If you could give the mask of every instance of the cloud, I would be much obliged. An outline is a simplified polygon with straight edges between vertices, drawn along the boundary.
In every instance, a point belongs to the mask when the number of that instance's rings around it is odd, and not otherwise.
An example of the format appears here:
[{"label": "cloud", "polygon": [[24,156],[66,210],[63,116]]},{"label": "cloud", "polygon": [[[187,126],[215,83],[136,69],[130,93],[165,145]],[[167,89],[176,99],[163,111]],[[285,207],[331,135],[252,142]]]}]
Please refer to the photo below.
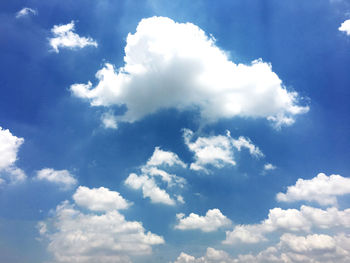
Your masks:
[{"label": "cloud", "polygon": [[202,170],[208,172],[207,168],[205,167],[209,165],[217,168],[221,168],[226,165],[235,165],[236,163],[234,159],[234,151],[235,149],[239,151],[243,148],[247,148],[251,155],[258,157],[264,156],[258,147],[252,144],[252,142],[247,138],[241,136],[237,139],[234,139],[231,137],[229,132],[227,132],[226,136],[221,135],[208,137],[199,137],[192,143],[194,135],[192,131],[188,129],[183,129],[183,135],[185,143],[190,150],[195,154],[195,162],[190,164],[190,169],[195,170]]},{"label": "cloud", "polygon": [[277,169],[275,168],[277,167],[269,163],[266,163],[264,166],[264,170],[266,171],[273,170]]},{"label": "cloud", "polygon": [[327,206],[328,205],[337,205],[337,196],[341,196],[346,194],[350,194],[350,178],[339,176],[341,175],[332,175],[328,176],[323,173],[319,173],[317,176],[309,180],[298,179],[295,185],[287,187],[287,193],[278,193],[276,197],[278,201],[283,202],[305,201],[312,202],[316,202],[321,205]]},{"label": "cloud", "polygon": [[350,35],[350,19],[349,19],[345,21],[344,21],[338,29],[340,31],[344,32],[348,35]]},{"label": "cloud", "polygon": [[154,178],[144,175],[138,176],[137,174],[133,173],[128,176],[129,177],[125,180],[125,184],[130,187],[136,190],[141,189],[143,194],[143,198],[149,197],[152,203],[162,203],[168,205],[175,205],[175,202],[169,195],[165,190],[159,188],[156,183],[154,179]]},{"label": "cloud", "polygon": [[174,263],[258,263],[278,263],[282,262],[289,263],[295,262],[312,263],[327,263],[334,262],[345,263],[350,261],[350,235],[338,234],[333,236],[322,234],[313,234],[305,236],[299,236],[291,234],[285,234],[280,237],[280,242],[274,246],[269,247],[256,255],[250,254],[238,255],[235,259],[229,255],[224,251],[208,247],[205,256],[197,258],[183,252],[180,255]]},{"label": "cloud", "polygon": [[130,256],[137,255],[146,255],[152,253],[152,245],[163,244],[164,241],[162,237],[150,232],[146,232],[141,222],[133,221],[127,221],[124,216],[115,210],[107,210],[103,213],[94,213],[96,206],[84,206],[88,209],[93,208],[90,212],[84,213],[78,209],[75,205],[65,201],[57,207],[53,217],[45,222],[43,221],[38,224],[39,231],[42,237],[48,240],[48,251],[52,253],[56,262],[69,263],[73,262],[86,263],[112,262],[131,263]]},{"label": "cloud", "polygon": [[212,209],[208,210],[205,216],[200,216],[194,213],[192,213],[187,217],[185,217],[185,215],[181,213],[176,215],[178,220],[178,224],[176,226],[175,224],[175,229],[185,230],[198,229],[204,232],[210,232],[218,230],[220,228],[226,227],[231,225],[231,221],[225,216],[223,215],[219,209]]},{"label": "cloud", "polygon": [[106,112],[101,116],[101,120],[104,128],[109,129],[107,128],[113,129],[117,129],[117,121],[115,115],[111,112]]},{"label": "cloud", "polygon": [[23,144],[24,140],[23,138],[19,138],[13,135],[8,129],[4,129],[0,126],[0,184],[7,182],[7,181],[14,184],[16,183],[23,182],[26,178],[25,172],[19,168],[14,165],[17,160],[17,156],[20,146]]},{"label": "cloud", "polygon": [[72,84],[71,89],[73,95],[89,101],[92,106],[126,106],[127,110],[124,115],[117,116],[119,122],[133,122],[163,109],[174,108],[180,110],[198,110],[203,122],[212,122],[222,119],[237,117],[266,118],[274,123],[278,127],[292,124],[296,115],[307,112],[309,108],[298,105],[299,97],[296,92],[289,92],[276,74],[272,70],[271,65],[260,60],[255,60],[250,65],[236,64],[230,60],[228,54],[215,45],[214,37],[208,37],[206,33],[197,26],[191,23],[177,23],[167,17],[151,17],[140,21],[134,34],[129,33],[126,40],[124,66],[118,69],[108,63],[96,73],[98,84],[93,86],[91,82],[84,84]]},{"label": "cloud", "polygon": [[124,209],[128,208],[131,204],[126,200],[117,192],[111,191],[107,188],[102,187],[98,188],[93,188],[91,189],[80,185],[73,196],[73,199],[78,206],[86,208],[92,211],[97,211],[104,212],[110,211]]},{"label": "cloud", "polygon": [[45,168],[37,172],[37,176],[34,178],[37,180],[46,181],[59,185],[61,190],[67,190],[71,188],[77,184],[77,180],[75,178],[69,171],[65,170],[55,170],[51,168]]},{"label": "cloud", "polygon": [[284,210],[280,208],[275,208],[270,210],[267,219],[263,220],[260,224],[244,225],[238,225],[231,231],[226,231],[226,239],[222,242],[225,244],[232,244],[241,243],[254,244],[263,241],[267,241],[265,234],[275,232],[279,230],[286,232],[309,232],[313,229],[329,229],[338,227],[345,228],[350,228],[350,209],[348,209],[341,211],[334,207],[324,210],[303,205],[300,210],[294,209],[290,209]]},{"label": "cloud", "polygon": [[31,8],[26,7],[24,8],[23,8],[19,11],[16,13],[16,18],[19,18],[31,15],[37,15],[38,13],[37,11]]},{"label": "cloud", "polygon": [[164,169],[174,166],[185,168],[188,166],[178,157],[178,155],[172,152],[163,150],[159,147],[155,147],[153,154],[148,160],[146,164],[141,167],[141,175],[137,175],[136,173],[131,173],[125,181],[125,184],[135,190],[142,190],[143,196],[145,198],[149,197],[152,203],[162,203],[168,205],[176,205],[176,199],[178,203],[184,203],[183,197],[178,194],[174,194],[172,198],[166,191],[158,186],[159,184],[166,183],[166,188],[183,188],[186,183],[185,179],[174,174],[167,173]]},{"label": "cloud", "polygon": [[170,166],[179,165],[183,167],[184,168],[186,168],[186,164],[180,160],[180,159],[177,154],[176,154],[172,152],[162,150],[158,147],[156,147],[153,154],[146,164],[148,166],[153,166],[166,165]]},{"label": "cloud", "polygon": [[75,31],[75,22],[71,20],[71,23],[64,25],[54,25],[54,26],[51,30],[53,37],[49,39],[50,44],[53,49],[56,53],[59,53],[59,48],[66,48],[70,49],[83,48],[87,46],[92,46],[97,47],[98,45],[96,41],[89,37],[88,38],[84,37],[81,37],[73,31]]}]

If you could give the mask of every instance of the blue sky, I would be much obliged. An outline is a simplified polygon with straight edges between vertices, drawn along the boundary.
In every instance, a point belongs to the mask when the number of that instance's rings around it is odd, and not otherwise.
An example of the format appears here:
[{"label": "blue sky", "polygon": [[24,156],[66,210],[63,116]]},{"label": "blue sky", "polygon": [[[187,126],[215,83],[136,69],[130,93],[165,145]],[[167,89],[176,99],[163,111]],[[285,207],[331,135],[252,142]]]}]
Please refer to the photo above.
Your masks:
[{"label": "blue sky", "polygon": [[350,233],[349,122],[350,4],[344,0],[303,0],[167,1],[81,1],[19,1],[0,2],[0,262],[17,263],[58,262],[174,262],[208,263],[227,262],[350,262]]}]

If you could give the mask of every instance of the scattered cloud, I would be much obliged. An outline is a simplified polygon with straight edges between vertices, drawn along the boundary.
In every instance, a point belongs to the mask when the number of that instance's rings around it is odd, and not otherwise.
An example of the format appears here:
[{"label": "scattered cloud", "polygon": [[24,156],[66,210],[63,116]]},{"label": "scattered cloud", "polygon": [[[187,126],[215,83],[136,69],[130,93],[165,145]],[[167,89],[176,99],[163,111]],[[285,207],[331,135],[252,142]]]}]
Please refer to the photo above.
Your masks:
[{"label": "scattered cloud", "polygon": [[175,224],[175,229],[185,230],[198,229],[204,232],[210,232],[218,230],[220,228],[227,227],[231,225],[231,221],[225,216],[223,215],[219,209],[211,209],[209,210],[208,210],[205,216],[200,216],[194,213],[192,213],[187,217],[186,218],[184,214],[180,213],[176,215],[178,220],[178,224],[176,226]]},{"label": "scattered cloud", "polygon": [[345,228],[350,228],[350,209],[348,209],[341,211],[334,207],[324,210],[303,205],[300,210],[294,209],[290,209],[284,210],[280,208],[275,208],[270,210],[267,219],[263,220],[260,224],[244,225],[238,225],[231,231],[226,231],[226,239],[222,242],[225,244],[232,244],[241,243],[254,244],[263,241],[267,241],[265,235],[282,229],[285,232],[309,232],[313,229],[329,229],[338,227]]},{"label": "scattered cloud", "polygon": [[104,128],[109,129],[118,129],[117,122],[115,115],[111,112],[106,112],[101,116],[101,120]]},{"label": "scattered cloud", "polygon": [[[91,189],[89,192],[80,187],[76,193],[76,198],[81,205],[81,196],[92,199],[93,205],[89,205],[83,202],[83,206],[88,209],[93,209],[86,213],[79,210],[75,205],[65,201],[57,207],[53,217],[45,221],[41,221],[37,226],[42,237],[48,240],[48,251],[52,253],[56,262],[69,263],[74,262],[87,263],[110,262],[131,263],[130,255],[146,255],[152,253],[152,245],[163,244],[164,241],[162,237],[150,232],[146,232],[141,222],[133,221],[128,221],[118,211],[110,209],[112,205],[105,200],[101,201],[96,200],[96,196],[107,195],[120,201],[121,196],[116,198],[115,192],[107,192],[100,189]],[[104,211],[104,213],[93,213],[97,211]]]},{"label": "scattered cloud", "polygon": [[91,189],[80,185],[73,196],[73,199],[78,206],[86,208],[92,211],[103,211],[107,212],[110,211],[123,209],[127,209],[131,204],[121,196],[118,192],[112,191],[107,188],[102,187],[98,188],[93,188]]},{"label": "scattered cloud", "polygon": [[328,205],[337,205],[337,196],[341,196],[346,194],[350,194],[350,178],[339,176],[341,175],[332,175],[328,176],[323,173],[319,173],[317,176],[309,180],[298,179],[295,185],[287,187],[287,193],[278,193],[276,197],[278,201],[283,202],[289,202],[302,201],[315,202],[321,205],[327,206]]},{"label": "scattered cloud", "polygon": [[264,166],[264,170],[267,171],[275,170],[277,167],[269,163],[266,163]]},{"label": "scattered cloud", "polygon": [[214,38],[207,36],[205,32],[195,25],[190,23],[177,23],[167,17],[154,17],[141,20],[137,27],[136,32],[127,36],[124,61],[126,65],[116,70],[112,64],[106,63],[104,67],[95,74],[99,84],[93,86],[91,82],[84,84],[75,84],[70,87],[74,96],[89,100],[92,106],[126,105],[128,111],[123,115],[117,116],[117,120],[121,122],[133,122],[141,119],[145,116],[167,108],[175,108],[181,111],[194,109],[199,110],[202,121],[211,122],[224,118],[241,117],[266,118],[274,123],[276,127],[293,124],[295,115],[307,112],[309,108],[305,106],[298,106],[299,97],[296,92],[289,92],[276,74],[272,70],[271,65],[260,60],[255,60],[250,65],[236,64],[229,60],[227,53],[216,46]]},{"label": "scattered cloud", "polygon": [[166,165],[170,166],[179,165],[183,167],[184,168],[186,168],[186,164],[180,160],[180,159],[177,154],[176,154],[172,152],[162,150],[158,147],[156,147],[153,154],[147,163],[147,166],[155,166]]},{"label": "scattered cloud", "polygon": [[195,257],[190,255],[183,252],[180,255],[174,263],[227,263],[234,262],[232,258],[224,251],[222,250],[217,250],[213,248],[209,247],[208,247],[206,251],[206,252],[205,256],[199,258],[195,258]]},{"label": "scattered cloud", "polygon": [[72,21],[68,24],[62,25],[54,25],[54,26],[51,30],[53,37],[49,39],[50,44],[53,49],[56,53],[59,53],[59,49],[62,48],[74,49],[79,48],[83,48],[87,46],[92,46],[97,47],[98,45],[96,41],[89,37],[80,37],[77,33],[73,32],[75,31],[75,23],[76,22]]},{"label": "scattered cloud", "polygon": [[232,138],[229,132],[227,132],[226,136],[222,135],[207,137],[199,137],[192,143],[194,135],[192,131],[188,129],[183,129],[183,135],[185,143],[188,147],[195,155],[195,162],[190,164],[190,169],[195,170],[202,170],[208,172],[206,167],[210,165],[217,168],[221,168],[226,165],[235,165],[236,163],[234,159],[234,150],[241,151],[242,148],[247,148],[251,155],[258,157],[264,156],[258,147],[252,144],[252,142],[247,138],[241,136],[237,139]]},{"label": "scattered cloud", "polygon": [[77,184],[77,180],[76,179],[69,171],[65,170],[55,170],[51,168],[46,168],[42,169],[37,172],[37,176],[34,178],[37,180],[46,181],[59,185],[61,190],[66,190],[70,189]]},{"label": "scattered cloud", "polygon": [[348,35],[350,35],[350,19],[349,19],[345,21],[344,21],[338,29],[340,29],[338,30],[344,32]]},{"label": "scattered cloud", "polygon": [[24,8],[23,8],[19,11],[16,13],[16,18],[20,18],[31,15],[36,15],[38,14],[37,10],[30,8],[26,7]]},{"label": "scattered cloud", "polygon": [[0,185],[8,182],[14,184],[21,182],[23,182],[26,178],[24,171],[17,167],[16,167],[15,163],[17,160],[17,156],[20,146],[23,144],[24,140],[23,138],[19,138],[13,135],[8,129],[4,129],[0,126]]}]

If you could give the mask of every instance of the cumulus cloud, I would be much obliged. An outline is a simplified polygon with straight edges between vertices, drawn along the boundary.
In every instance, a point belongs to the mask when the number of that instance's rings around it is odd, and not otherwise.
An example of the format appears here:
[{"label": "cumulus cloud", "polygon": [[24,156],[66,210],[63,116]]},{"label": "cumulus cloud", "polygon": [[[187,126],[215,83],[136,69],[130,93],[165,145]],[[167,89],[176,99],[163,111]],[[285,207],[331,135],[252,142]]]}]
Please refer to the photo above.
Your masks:
[{"label": "cumulus cloud", "polygon": [[89,37],[80,37],[77,33],[73,32],[75,31],[75,23],[76,22],[72,21],[70,23],[63,25],[54,25],[54,26],[51,30],[53,37],[49,39],[50,44],[53,49],[56,53],[59,53],[59,48],[66,48],[70,49],[83,48],[87,46],[92,46],[97,47],[98,45],[96,41]]},{"label": "cumulus cloud", "polygon": [[338,30],[344,32],[348,35],[350,35],[350,19],[349,19],[345,21],[344,21],[338,29],[340,29]]},{"label": "cumulus cloud", "polygon": [[37,180],[46,181],[59,185],[62,190],[67,190],[71,188],[77,184],[77,181],[75,177],[67,170],[55,170],[51,168],[45,168],[37,172],[37,176],[34,178]]},{"label": "cumulus cloud", "polygon": [[91,189],[80,185],[73,196],[73,199],[78,206],[86,208],[92,211],[110,211],[124,209],[128,208],[131,204],[121,196],[118,192],[112,191],[107,188],[102,187],[98,188],[93,188]]},{"label": "cumulus cloud", "polygon": [[72,95],[88,100],[92,106],[124,105],[127,109],[126,114],[118,116],[118,121],[127,122],[133,122],[141,119],[162,109],[175,108],[181,111],[197,109],[203,121],[210,122],[225,118],[241,117],[266,118],[274,123],[278,127],[292,124],[296,115],[308,112],[308,107],[298,105],[299,97],[296,92],[288,91],[279,78],[272,70],[271,65],[260,60],[256,60],[247,65],[237,64],[230,60],[228,54],[216,46],[214,38],[209,36],[196,25],[189,23],[177,23],[167,17],[152,17],[140,21],[134,34],[129,33],[126,40],[124,66],[118,69],[108,63],[96,73],[97,85],[91,83],[71,85]]},{"label": "cumulus cloud", "polygon": [[190,165],[190,169],[197,170],[202,170],[208,172],[205,166],[212,166],[217,168],[221,168],[226,165],[235,165],[236,163],[234,159],[234,150],[241,151],[242,147],[248,149],[251,155],[258,157],[264,156],[263,154],[258,147],[257,147],[247,138],[241,136],[237,139],[232,138],[229,132],[227,132],[226,136],[222,135],[207,137],[199,137],[193,142],[194,135],[192,131],[188,129],[184,129],[183,134],[184,139],[185,143],[189,149],[194,153],[195,162]]},{"label": "cumulus cloud", "polygon": [[255,255],[249,254],[239,255],[235,258],[228,255],[225,251],[208,248],[205,255],[198,258],[182,252],[174,263],[258,263],[279,263],[283,262],[288,263],[300,262],[307,263],[329,263],[334,262],[345,263],[350,261],[350,236],[345,234],[338,234],[333,236],[322,234],[313,234],[305,236],[299,236],[291,234],[285,234],[280,237],[280,242],[274,246],[271,246]]},{"label": "cumulus cloud", "polygon": [[130,256],[137,255],[146,255],[152,253],[152,245],[163,244],[164,241],[162,237],[150,232],[146,232],[141,222],[133,221],[128,221],[118,211],[106,209],[104,213],[93,213],[97,210],[100,210],[99,205],[110,207],[105,203],[98,203],[92,196],[93,202],[98,206],[84,206],[88,209],[92,208],[91,212],[84,213],[78,209],[75,205],[65,201],[57,207],[53,217],[44,222],[40,222],[38,226],[39,231],[42,237],[48,239],[48,251],[52,253],[56,262],[69,263],[73,262],[86,263],[112,262],[129,263],[131,262]]},{"label": "cumulus cloud", "polygon": [[156,147],[150,159],[148,160],[147,165],[148,166],[153,166],[166,165],[170,166],[179,165],[183,167],[184,168],[186,168],[186,164],[180,160],[180,159],[177,154],[174,153],[169,151],[165,151],[161,149],[159,148],[161,147]]},{"label": "cumulus cloud", "polygon": [[19,138],[13,135],[8,129],[4,129],[0,126],[0,184],[7,183],[5,182],[16,183],[23,182],[26,178],[25,173],[20,168],[16,167],[15,163],[17,159],[17,155],[20,147],[23,144],[24,140],[23,138]]},{"label": "cumulus cloud", "polygon": [[265,235],[279,230],[286,232],[309,232],[313,229],[329,229],[339,227],[343,229],[350,228],[350,209],[346,209],[342,211],[334,207],[324,210],[303,205],[300,210],[294,209],[290,209],[284,210],[280,208],[275,208],[270,210],[267,219],[263,220],[260,224],[244,225],[238,225],[231,231],[226,231],[226,239],[222,242],[225,244],[245,243],[250,244],[258,243],[262,241],[267,241]]},{"label": "cumulus cloud", "polygon": [[19,18],[31,15],[37,15],[38,13],[37,11],[31,8],[25,7],[23,8],[19,11],[16,13],[16,18]]},{"label": "cumulus cloud", "polygon": [[142,190],[143,196],[145,198],[150,198],[151,202],[156,203],[162,203],[168,205],[176,205],[176,199],[178,203],[184,203],[184,200],[182,196],[174,193],[172,198],[169,193],[159,187],[160,184],[165,183],[168,189],[173,188],[182,189],[186,183],[185,179],[174,174],[168,173],[164,169],[175,166],[182,168],[187,168],[186,164],[178,157],[178,155],[172,152],[163,150],[156,146],[152,156],[148,160],[146,164],[141,167],[141,175],[137,175],[136,173],[131,173],[125,181],[125,184],[135,190]]},{"label": "cumulus cloud", "polygon": [[176,229],[185,230],[198,229],[204,232],[210,232],[218,230],[220,228],[227,227],[231,225],[231,221],[225,216],[223,215],[219,209],[212,209],[208,210],[205,216],[200,216],[194,213],[191,213],[187,218],[183,213],[177,214],[178,224],[174,226]]},{"label": "cumulus cloud", "polygon": [[309,180],[298,179],[295,185],[287,187],[287,193],[278,193],[276,197],[278,201],[283,202],[306,201],[312,202],[316,202],[321,205],[337,205],[337,196],[341,196],[346,194],[350,194],[350,178],[339,176],[341,175],[332,175],[328,176],[323,173],[319,173],[317,176]]}]

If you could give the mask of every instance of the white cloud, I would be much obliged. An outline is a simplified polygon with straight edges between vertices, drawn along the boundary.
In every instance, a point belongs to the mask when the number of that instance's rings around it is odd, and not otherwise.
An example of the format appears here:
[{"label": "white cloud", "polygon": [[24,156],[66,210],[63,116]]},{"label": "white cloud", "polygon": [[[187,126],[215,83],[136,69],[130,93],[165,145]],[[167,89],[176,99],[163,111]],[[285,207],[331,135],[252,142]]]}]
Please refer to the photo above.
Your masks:
[{"label": "white cloud", "polygon": [[206,166],[210,165],[217,168],[221,168],[226,165],[235,165],[236,163],[234,159],[234,149],[241,151],[242,148],[247,148],[251,155],[259,157],[264,155],[259,148],[252,144],[252,142],[247,138],[241,136],[237,139],[234,139],[231,137],[229,132],[227,132],[226,136],[221,135],[208,137],[199,137],[192,143],[194,135],[192,131],[188,129],[184,129],[183,135],[185,143],[188,147],[195,155],[195,162],[190,165],[190,169],[197,170],[202,170],[208,172]]},{"label": "white cloud", "polygon": [[142,173],[150,176],[155,177],[159,176],[163,182],[166,182],[168,187],[177,186],[179,186],[181,189],[186,184],[186,180],[184,178],[177,176],[173,174],[170,174],[163,170],[157,169],[159,168],[146,166],[141,168]]},{"label": "white cloud", "polygon": [[141,222],[131,221],[127,221],[124,216],[117,211],[108,211],[102,214],[88,213],[84,213],[78,210],[75,206],[66,201],[57,207],[54,216],[46,222],[40,222],[38,226],[40,234],[49,241],[48,249],[53,255],[56,262],[67,263],[77,262],[82,263],[100,263],[98,262],[114,263],[118,262],[123,263],[131,263],[130,256],[137,255],[146,255],[152,253],[152,245],[163,244],[164,241],[162,237],[150,232],[146,232]]},{"label": "white cloud", "polygon": [[40,170],[39,170],[35,179],[39,180],[46,181],[53,183],[58,184],[62,190],[67,190],[71,188],[77,184],[77,180],[75,178],[69,171],[65,170],[55,170],[51,168],[45,168]]},{"label": "white cloud", "polygon": [[71,49],[78,48],[83,48],[87,46],[92,46],[97,47],[98,45],[96,41],[89,37],[88,38],[84,37],[81,37],[73,31],[75,31],[75,22],[71,20],[71,23],[64,25],[54,25],[54,26],[51,30],[53,37],[49,39],[50,44],[53,49],[56,53],[59,53],[59,48],[67,48]]},{"label": "white cloud", "polygon": [[84,84],[75,84],[71,86],[71,91],[75,96],[89,100],[92,106],[126,105],[127,113],[118,117],[118,121],[133,122],[141,119],[145,116],[167,108],[175,108],[179,110],[199,110],[203,121],[209,122],[224,118],[240,117],[267,118],[279,126],[292,124],[296,115],[308,112],[308,107],[298,106],[299,98],[297,92],[288,92],[280,79],[272,70],[271,65],[260,60],[253,61],[250,65],[236,64],[230,60],[227,54],[215,45],[215,40],[194,24],[188,23],[177,23],[166,17],[152,17],[140,21],[134,34],[129,34],[126,41],[124,66],[118,69],[108,63],[95,74],[99,84],[93,86],[91,82]]},{"label": "white cloud", "polygon": [[92,211],[110,211],[124,209],[128,208],[131,204],[126,200],[117,192],[111,191],[107,188],[102,187],[98,188],[92,188],[92,189],[83,186],[79,186],[79,187],[73,195],[73,199],[77,205],[88,209]]},{"label": "white cloud", "polygon": [[305,236],[299,236],[291,234],[285,234],[280,237],[280,242],[274,246],[271,246],[255,255],[251,254],[239,255],[235,258],[231,257],[225,252],[221,250],[216,250],[212,248],[207,248],[206,254],[204,256],[197,258],[183,252],[180,255],[174,263],[268,263],[293,263],[297,262],[308,263],[330,263],[334,262],[341,263],[346,263],[350,261],[350,236],[345,234],[338,234],[333,236],[322,234],[313,234]]},{"label": "white cloud", "polygon": [[338,31],[342,31],[344,32],[348,35],[350,35],[350,19],[349,19],[345,21],[344,21],[338,29],[340,30]]},{"label": "white cloud", "polygon": [[244,225],[238,225],[231,231],[226,231],[226,239],[222,242],[225,244],[248,243],[252,244],[261,242],[262,241],[267,241],[265,234],[281,230],[285,232],[309,232],[313,229],[329,229],[339,227],[343,229],[350,228],[350,209],[348,209],[341,211],[334,207],[324,210],[303,205],[300,210],[294,209],[290,209],[284,210],[280,208],[275,208],[270,210],[267,219],[263,220],[260,224]]},{"label": "white cloud", "polygon": [[23,8],[19,11],[16,13],[16,18],[19,18],[31,15],[37,15],[38,13],[37,11],[31,8],[26,7],[24,8]]},{"label": "white cloud", "polygon": [[149,166],[155,166],[166,165],[170,166],[179,165],[183,167],[184,168],[186,168],[186,164],[181,161],[177,154],[174,153],[169,151],[165,151],[161,149],[158,147],[156,147],[151,157],[148,161],[146,165]]},{"label": "white cloud", "polygon": [[153,178],[146,175],[144,175],[138,176],[137,174],[133,173],[128,176],[129,177],[125,180],[125,184],[132,188],[136,190],[141,188],[143,195],[144,198],[149,197],[152,203],[161,203],[169,205],[175,205],[175,202],[169,195],[165,190],[159,188]]},{"label": "white cloud", "polygon": [[231,225],[231,221],[225,216],[223,215],[219,209],[212,209],[208,210],[205,216],[200,216],[194,213],[191,213],[187,218],[183,213],[177,214],[178,224],[174,227],[177,229],[183,230],[198,229],[204,232],[210,232],[218,230],[220,228],[227,227]]},{"label": "white cloud", "polygon": [[339,176],[341,175],[332,175],[328,176],[320,172],[317,176],[309,180],[298,179],[295,185],[287,187],[287,193],[278,193],[276,197],[278,201],[285,202],[303,201],[316,202],[321,205],[337,205],[337,196],[345,195],[346,194],[350,194],[350,178]]},{"label": "white cloud", "polygon": [[4,176],[6,178],[0,178],[0,185],[8,181],[13,184],[17,183],[22,182],[26,179],[25,173],[19,168],[14,165],[17,159],[17,155],[20,147],[23,144],[24,140],[23,138],[19,138],[15,136],[7,129],[6,130],[0,127],[0,176]]},{"label": "white cloud", "polygon": [[104,127],[104,128],[109,129],[107,128],[113,129],[117,129],[117,121],[115,115],[111,112],[106,112],[101,116],[101,120]]},{"label": "white cloud", "polygon": [[266,163],[264,166],[264,170],[266,171],[273,170],[277,169],[275,168],[277,167],[269,163]]}]

